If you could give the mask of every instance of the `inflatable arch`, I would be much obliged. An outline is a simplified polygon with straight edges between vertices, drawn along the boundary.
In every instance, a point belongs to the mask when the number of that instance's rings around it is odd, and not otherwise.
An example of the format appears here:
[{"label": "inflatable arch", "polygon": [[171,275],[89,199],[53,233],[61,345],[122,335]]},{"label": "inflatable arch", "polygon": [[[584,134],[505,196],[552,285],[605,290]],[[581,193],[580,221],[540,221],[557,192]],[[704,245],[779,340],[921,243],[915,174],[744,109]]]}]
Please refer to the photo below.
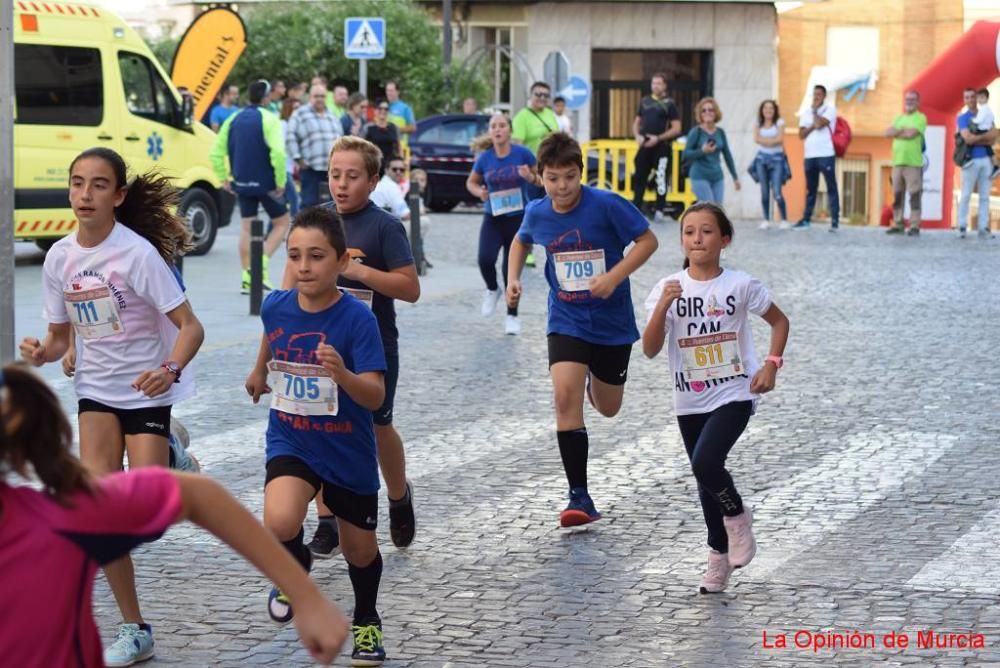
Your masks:
[{"label": "inflatable arch", "polygon": [[925,173],[922,206],[923,226],[933,228],[950,228],[952,224],[952,194],[956,167],[951,158],[954,148],[954,134],[956,130],[956,118],[963,106],[963,89],[984,87],[1000,76],[1000,23],[978,21],[953,44],[930,63],[904,90],[916,90],[921,96],[920,110],[927,115],[928,123],[926,137],[929,166]]}]

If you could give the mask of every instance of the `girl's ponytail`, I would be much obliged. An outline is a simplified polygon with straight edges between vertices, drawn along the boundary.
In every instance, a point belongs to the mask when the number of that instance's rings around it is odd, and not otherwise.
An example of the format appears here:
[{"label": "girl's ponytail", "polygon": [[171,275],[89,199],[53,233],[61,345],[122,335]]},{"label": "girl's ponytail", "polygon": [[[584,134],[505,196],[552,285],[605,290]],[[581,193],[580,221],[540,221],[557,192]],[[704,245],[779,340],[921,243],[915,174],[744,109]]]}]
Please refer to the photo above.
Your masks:
[{"label": "girl's ponytail", "polygon": [[32,471],[47,492],[63,503],[75,492],[90,489],[90,476],[79,461],[70,451],[73,440],[73,432],[56,396],[46,384],[23,364],[17,363],[0,368],[0,479],[12,472],[26,478],[31,477]]},{"label": "girl's ponytail", "polygon": [[153,245],[168,264],[173,264],[175,255],[181,255],[192,248],[190,233],[175,213],[176,208],[179,203],[179,194],[168,178],[157,172],[148,172],[135,178],[129,186],[125,199],[115,212],[117,220],[142,236]]}]

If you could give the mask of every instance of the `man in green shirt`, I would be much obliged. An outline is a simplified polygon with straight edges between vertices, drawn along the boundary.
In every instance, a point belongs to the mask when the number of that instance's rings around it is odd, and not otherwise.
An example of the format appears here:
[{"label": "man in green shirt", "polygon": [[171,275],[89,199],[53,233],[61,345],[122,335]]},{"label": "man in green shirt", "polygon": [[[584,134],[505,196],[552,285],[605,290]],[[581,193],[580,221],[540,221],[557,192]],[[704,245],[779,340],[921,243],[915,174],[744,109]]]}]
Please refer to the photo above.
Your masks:
[{"label": "man in green shirt", "polygon": [[512,138],[515,143],[522,144],[536,154],[542,140],[551,133],[559,131],[559,123],[555,114],[549,106],[551,95],[551,87],[544,82],[539,81],[532,84],[531,95],[528,106],[522,109],[514,116],[512,124]]},{"label": "man in green shirt", "polygon": [[923,177],[923,158],[924,136],[927,125],[927,117],[918,110],[919,100],[919,93],[915,91],[907,91],[904,96],[904,113],[899,115],[885,132],[886,136],[892,137],[892,180],[894,195],[893,211],[895,223],[887,230],[887,234],[900,234],[904,232],[903,218],[905,195],[909,193],[911,214],[908,235],[915,236],[919,234]]}]

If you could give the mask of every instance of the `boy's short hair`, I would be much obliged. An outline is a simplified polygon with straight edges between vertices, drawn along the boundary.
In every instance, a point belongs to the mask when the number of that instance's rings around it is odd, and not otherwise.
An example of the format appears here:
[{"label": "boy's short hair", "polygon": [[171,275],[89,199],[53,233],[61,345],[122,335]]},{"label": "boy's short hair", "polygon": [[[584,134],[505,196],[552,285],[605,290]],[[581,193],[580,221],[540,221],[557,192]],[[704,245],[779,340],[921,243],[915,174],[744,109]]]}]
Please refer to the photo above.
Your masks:
[{"label": "boy's short hair", "polygon": [[828,92],[826,87],[822,84],[818,84],[814,86],[814,90],[820,90],[823,92],[824,96],[826,96]]},{"label": "boy's short hair", "polygon": [[976,95],[979,96],[983,96],[987,99],[989,99],[990,95],[989,90],[986,88],[981,88],[976,91]]},{"label": "boy's short hair", "polygon": [[380,175],[382,167],[382,152],[377,146],[363,138],[355,136],[342,136],[332,145],[328,160],[329,165],[335,153],[353,151],[358,153],[363,157],[365,168],[369,178]]},{"label": "boy's short hair", "polygon": [[557,95],[553,100],[553,104],[560,103],[566,103],[566,99],[562,96],[561,95]]},{"label": "boy's short hair", "polygon": [[537,170],[539,174],[543,173],[545,168],[558,168],[576,166],[583,172],[583,159],[581,147],[577,141],[564,132],[550,134],[541,142],[537,154]]},{"label": "boy's short hair", "polygon": [[305,208],[298,213],[292,223],[289,232],[289,239],[292,232],[297,229],[317,229],[322,232],[332,248],[336,251],[338,258],[343,256],[347,249],[346,237],[341,216],[333,207],[319,205]]}]

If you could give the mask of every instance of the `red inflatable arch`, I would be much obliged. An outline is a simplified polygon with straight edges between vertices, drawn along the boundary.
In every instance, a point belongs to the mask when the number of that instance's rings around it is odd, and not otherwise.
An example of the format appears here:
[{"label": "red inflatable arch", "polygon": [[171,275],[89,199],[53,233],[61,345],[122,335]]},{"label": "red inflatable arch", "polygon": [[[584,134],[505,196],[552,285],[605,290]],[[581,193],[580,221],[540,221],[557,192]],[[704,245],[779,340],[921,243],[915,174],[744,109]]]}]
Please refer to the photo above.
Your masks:
[{"label": "red inflatable arch", "polygon": [[[1000,23],[978,21],[953,44],[906,86],[906,90],[916,90],[921,96],[920,109],[928,118],[928,154],[932,164],[925,175],[924,222],[930,228],[950,228],[952,224],[952,203],[955,166],[951,158],[954,148],[954,137],[957,115],[963,106],[963,89],[971,87],[978,88],[986,86],[1000,76]],[[927,197],[941,197],[940,218],[927,217],[926,213],[934,211]],[[944,142],[933,141],[932,126],[944,127]],[[933,162],[943,160],[943,170],[936,170]],[[940,183],[937,177],[943,177]]]}]

